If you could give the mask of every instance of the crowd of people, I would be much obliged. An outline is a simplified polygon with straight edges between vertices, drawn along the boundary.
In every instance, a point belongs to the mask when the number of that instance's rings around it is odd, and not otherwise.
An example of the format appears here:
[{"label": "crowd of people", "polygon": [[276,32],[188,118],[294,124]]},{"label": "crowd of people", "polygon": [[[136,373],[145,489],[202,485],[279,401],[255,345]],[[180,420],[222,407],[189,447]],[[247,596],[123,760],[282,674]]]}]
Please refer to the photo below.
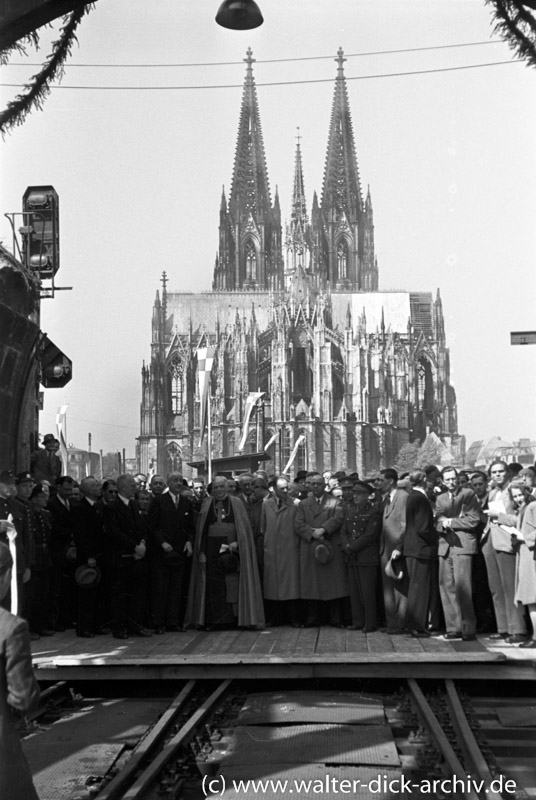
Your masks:
[{"label": "crowd of people", "polygon": [[[431,466],[400,475],[390,467],[361,480],[358,474],[299,471],[296,476],[241,473],[236,480],[218,474],[208,486],[202,478],[187,481],[177,472],[149,478],[125,474],[102,481],[87,476],[79,484],[67,475],[57,475],[53,483],[43,475],[49,467],[58,470],[50,434],[41,457],[34,459],[29,472],[0,474],[0,540],[15,539],[18,612],[27,620],[33,639],[73,627],[81,638],[110,634],[119,639],[182,631],[190,627],[206,630],[234,628],[257,629],[271,624],[304,627],[327,625],[371,632],[381,629],[392,635],[433,636],[470,641],[480,634],[523,647],[536,647],[536,468],[495,461],[486,472]],[[10,592],[2,603],[9,608]]]}]

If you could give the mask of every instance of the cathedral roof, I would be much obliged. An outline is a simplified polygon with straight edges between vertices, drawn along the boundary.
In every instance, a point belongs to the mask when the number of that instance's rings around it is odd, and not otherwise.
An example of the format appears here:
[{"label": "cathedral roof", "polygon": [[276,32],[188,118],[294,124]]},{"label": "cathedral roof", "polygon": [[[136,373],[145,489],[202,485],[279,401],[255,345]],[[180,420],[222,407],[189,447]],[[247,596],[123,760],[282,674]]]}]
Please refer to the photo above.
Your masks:
[{"label": "cathedral roof", "polygon": [[335,85],[330,125],[321,201],[321,206],[324,211],[329,209],[344,211],[354,219],[362,209],[363,204],[361,187],[346,82],[343,69],[344,58],[342,48],[339,48],[337,60],[338,70]]},{"label": "cathedral roof", "polygon": [[229,203],[231,213],[247,211],[257,214],[267,211],[271,206],[269,183],[255,82],[254,82],[252,65],[254,61],[251,48],[248,48],[246,62],[246,75],[244,84],[235,158]]}]

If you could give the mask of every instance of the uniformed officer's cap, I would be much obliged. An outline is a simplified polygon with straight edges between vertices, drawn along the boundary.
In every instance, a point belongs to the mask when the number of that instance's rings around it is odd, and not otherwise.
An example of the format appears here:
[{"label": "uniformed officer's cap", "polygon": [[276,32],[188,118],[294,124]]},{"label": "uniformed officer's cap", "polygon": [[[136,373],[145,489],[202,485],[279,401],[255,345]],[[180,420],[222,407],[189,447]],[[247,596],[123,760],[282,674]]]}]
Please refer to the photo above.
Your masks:
[{"label": "uniformed officer's cap", "polygon": [[368,483],[358,480],[353,483],[353,488],[354,492],[360,492],[368,494],[372,494],[374,491],[373,487]]},{"label": "uniformed officer's cap", "polygon": [[28,482],[33,483],[34,481],[33,477],[32,476],[29,472],[25,471],[21,472],[16,475],[15,481],[17,485]]},{"label": "uniformed officer's cap", "polygon": [[4,470],[0,472],[0,482],[6,484],[15,482],[15,478],[14,473],[10,470]]}]

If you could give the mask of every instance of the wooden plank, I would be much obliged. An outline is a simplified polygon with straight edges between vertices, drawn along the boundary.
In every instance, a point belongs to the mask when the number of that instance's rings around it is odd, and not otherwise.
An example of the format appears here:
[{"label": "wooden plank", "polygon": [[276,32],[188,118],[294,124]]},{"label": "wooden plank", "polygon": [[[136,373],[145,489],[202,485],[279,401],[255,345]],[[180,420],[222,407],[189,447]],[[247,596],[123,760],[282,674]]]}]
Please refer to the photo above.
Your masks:
[{"label": "wooden plank", "polygon": [[315,651],[316,654],[335,654],[344,653],[346,640],[345,630],[331,627],[321,627],[318,632],[318,636]]},{"label": "wooden plank", "polygon": [[276,628],[276,639],[273,647],[271,651],[273,655],[296,653],[297,644],[301,635],[301,630],[299,629],[288,627],[288,628]]},{"label": "wooden plank", "polygon": [[319,628],[304,628],[299,631],[300,635],[294,651],[294,656],[295,658],[314,653],[319,633]]},{"label": "wooden plank", "polygon": [[[385,633],[378,631],[376,632],[366,634],[367,640],[367,646],[370,654],[381,654],[386,657],[394,656],[394,657],[398,658],[399,654],[395,653],[392,641],[392,637]],[[414,659],[416,657],[410,652],[410,657]]]},{"label": "wooden plank", "polygon": [[363,631],[347,630],[345,632],[345,653],[359,653],[368,652],[367,641],[367,636]]}]

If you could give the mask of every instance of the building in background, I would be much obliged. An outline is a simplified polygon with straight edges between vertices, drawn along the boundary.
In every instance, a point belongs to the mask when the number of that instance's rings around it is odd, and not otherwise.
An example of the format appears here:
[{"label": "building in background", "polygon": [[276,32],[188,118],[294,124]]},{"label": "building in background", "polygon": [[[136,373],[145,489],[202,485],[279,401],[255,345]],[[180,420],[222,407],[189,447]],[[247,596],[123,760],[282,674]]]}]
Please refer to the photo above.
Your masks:
[{"label": "building in background", "polygon": [[511,442],[503,440],[498,436],[485,440],[479,440],[472,443],[468,449],[465,460],[467,465],[472,468],[486,471],[494,461],[501,460],[507,463],[520,463],[524,466],[533,466],[536,462],[536,442],[526,438]]},{"label": "building in background", "polygon": [[179,470],[191,475],[189,462],[202,460],[207,446],[199,447],[199,398],[196,377],[198,348],[216,348],[211,378],[212,453],[215,458],[238,454],[247,397],[251,391],[264,393],[246,436],[245,452],[268,449],[267,471],[281,471],[295,452],[292,469],[348,469],[362,474],[393,463],[401,445],[434,432],[459,462],[463,462],[463,438],[458,436],[456,397],[450,381],[450,366],[440,292],[378,291],[379,271],[375,252],[372,196],[362,188],[344,72],[344,55],[339,49],[322,191],[313,195],[311,215],[307,211],[300,140],[298,136],[290,221],[283,232],[278,194],[272,202],[250,49],[248,52],[234,166],[229,197],[222,193],[219,224],[219,243],[211,292],[185,293],[168,291],[166,273],[153,307],[151,359],[142,369],[141,427],[138,442],[139,469],[145,473]]}]

